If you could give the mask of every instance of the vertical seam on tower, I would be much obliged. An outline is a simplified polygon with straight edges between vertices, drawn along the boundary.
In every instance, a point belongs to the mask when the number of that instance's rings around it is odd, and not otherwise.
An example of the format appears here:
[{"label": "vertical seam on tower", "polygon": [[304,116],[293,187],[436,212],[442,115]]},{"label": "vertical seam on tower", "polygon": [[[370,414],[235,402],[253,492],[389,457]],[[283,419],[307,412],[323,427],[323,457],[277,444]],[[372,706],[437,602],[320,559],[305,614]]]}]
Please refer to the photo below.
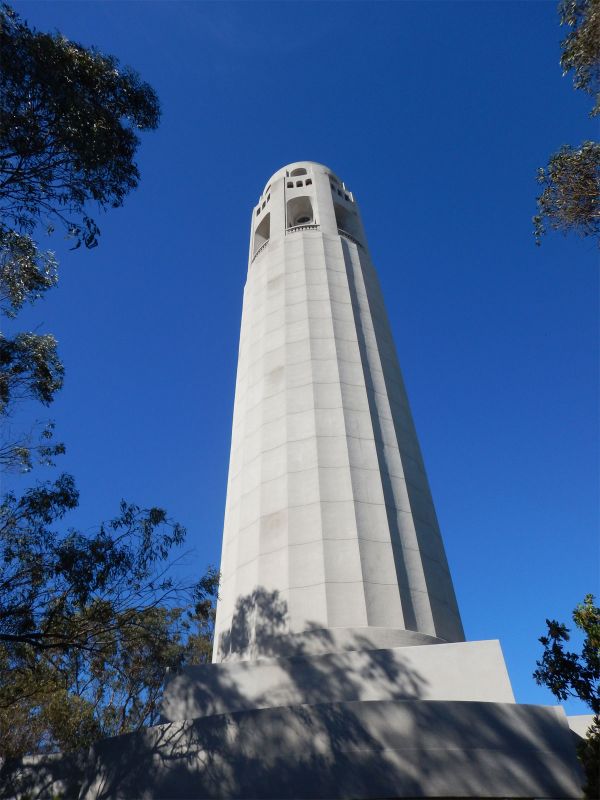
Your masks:
[{"label": "vertical seam on tower", "polygon": [[[257,284],[259,275],[261,279],[259,286],[262,296],[262,317],[260,329],[260,347],[261,379],[264,390],[265,374],[264,356],[266,345],[265,341],[266,315],[268,300],[268,268],[271,254],[265,254],[265,258],[261,262],[255,275]],[[263,448],[266,404],[261,402],[260,430],[260,456],[258,460],[259,467],[258,496],[258,504],[256,542],[257,550],[260,554],[261,538],[261,530],[263,505],[262,490],[264,470],[264,452]],[[257,593],[261,588],[260,573],[261,559],[257,558],[255,562],[255,576],[253,592],[254,596],[250,617],[249,632],[249,655],[251,659],[256,658],[257,654]]]},{"label": "vertical seam on tower", "polygon": [[[323,522],[323,513],[320,469],[319,436],[317,430],[317,404],[316,383],[312,369],[313,362],[312,358],[313,350],[311,330],[311,321],[308,296],[309,290],[309,279],[307,265],[304,259],[307,316],[308,320],[308,331],[309,351],[311,367],[311,381],[313,400],[312,405],[316,448],[317,482],[318,501],[321,550],[324,587],[325,616],[327,626],[330,626],[330,606],[327,588],[327,568],[325,552]],[[325,276],[328,282],[327,265],[323,235],[320,231],[318,237],[322,251]]]},{"label": "vertical seam on tower", "polygon": [[[435,636],[440,636],[441,634],[431,598],[442,599],[433,593],[432,578],[428,574],[423,563],[424,554],[423,541],[423,536],[418,519],[414,515],[414,489],[411,483],[405,480],[407,495],[412,514],[413,525],[418,546],[419,559],[429,601],[429,608]],[[410,407],[407,400],[404,405],[411,431],[413,440],[417,447],[417,454],[422,467],[425,488],[429,502],[434,515],[435,526],[446,564],[447,578],[447,584],[452,592],[454,603],[453,611],[457,618],[461,632],[462,626],[456,602],[453,585],[437,520],[437,516],[423,462]],[[394,410],[390,409],[393,424],[403,469],[404,472],[406,468],[406,454],[400,444],[400,439],[398,433],[398,415]],[[379,356],[381,361],[381,332],[378,324],[374,324],[373,328]],[[377,286],[386,326],[392,335],[381,291]],[[382,373],[388,397],[390,389],[388,371],[382,368]],[[402,375],[398,366],[398,374],[401,384],[403,394],[406,400],[406,392]],[[357,253],[361,269],[364,275],[365,266],[361,253]],[[371,296],[366,292],[367,301],[371,308]],[[367,263],[368,267],[372,268],[371,264]]]},{"label": "vertical seam on tower", "polygon": [[[232,438],[230,448],[230,471],[231,469],[231,453],[233,449],[233,423],[236,419],[236,414],[239,397],[238,391],[239,387],[238,382],[240,378],[245,384],[245,394],[240,415],[240,431],[237,437],[238,442],[245,442],[244,432],[247,423],[248,381],[247,368],[242,372],[238,361],[238,372],[236,376],[236,389],[232,427]],[[249,314],[249,307],[254,301],[254,280],[249,276],[247,280],[247,290],[244,294],[242,313],[242,321],[240,327],[240,345],[238,349],[238,358],[241,348],[241,343],[244,331],[244,322],[247,326]],[[227,557],[227,563],[235,565],[232,576],[234,587],[237,583],[238,567],[239,536],[235,536],[235,552]],[[215,647],[220,648],[221,635],[227,630],[215,624]],[[227,544],[232,540],[229,534],[230,528],[229,524],[223,536],[222,552],[224,555]],[[226,512],[230,509],[229,484],[229,473],[226,501]],[[238,495],[237,514],[241,514],[241,490],[238,489]],[[230,627],[234,623],[235,605],[231,608]],[[213,660],[215,655],[221,660],[224,655],[213,648]],[[218,622],[219,605],[217,602],[217,618],[214,623]],[[243,447],[241,453],[242,463],[245,457]],[[243,474],[243,469],[239,475]]]},{"label": "vertical seam on tower", "polygon": [[[354,518],[357,544],[359,551],[359,555],[361,575],[364,578],[363,566],[361,554],[361,546],[359,532],[359,525],[356,508],[354,480],[350,456],[350,452],[348,442],[348,422],[341,384],[340,365],[340,357],[336,332],[335,318],[333,312],[331,286],[329,273],[325,251],[324,238],[322,237],[324,259],[326,271],[328,294],[332,318],[333,338],[336,355],[336,365],[338,377],[340,384],[340,391],[342,395],[342,412],[344,421],[344,425],[346,448],[346,453],[348,461],[348,468],[352,493],[352,506]],[[369,613],[369,607],[364,579],[362,582],[364,609],[367,626],[370,624]],[[345,260],[345,254],[341,245],[341,254],[344,265],[349,295],[352,297]],[[337,243],[339,247],[342,241],[338,233],[337,238]]]},{"label": "vertical seam on tower", "polygon": [[287,250],[288,244],[286,236],[287,214],[286,187],[287,179],[283,179],[284,201],[284,216],[283,225],[284,229],[282,242],[283,300],[284,357],[284,384],[283,388],[285,413],[285,482],[286,504],[285,526],[286,548],[287,553],[286,560],[286,571],[287,579],[286,583],[287,593],[287,630],[284,632],[289,634],[292,614],[290,605],[291,597],[291,583],[289,549],[289,527],[290,523],[289,512],[289,452],[288,429],[288,372],[287,367],[288,325],[287,286],[288,275],[287,266]]},{"label": "vertical seam on tower", "polygon": [[[286,467],[285,471],[286,481],[286,491],[288,500],[287,513],[286,535],[287,539],[286,545],[288,552],[286,571],[287,576],[288,606],[288,633],[290,633],[289,624],[295,615],[294,610],[291,606],[291,578],[289,552],[289,526],[290,522],[289,515],[289,477],[290,473],[289,464],[289,460],[290,456],[289,447],[290,442],[288,438],[289,428],[288,399],[289,398],[288,387],[287,351],[288,341],[287,337],[288,325],[287,282],[287,259],[285,256],[283,260],[284,280],[284,295],[283,293],[284,311],[285,348],[284,350],[286,358],[284,362],[285,366],[284,372],[285,378],[285,384],[284,388],[285,394],[286,432]],[[306,269],[304,257],[304,239],[302,235],[300,239],[302,255],[302,262],[306,273]],[[285,252],[286,248],[292,246],[285,234],[284,230],[284,236],[283,247]],[[284,229],[287,223],[287,202],[284,205]],[[286,180],[284,180],[284,193],[285,191]],[[304,281],[306,286],[306,276],[305,274]]]},{"label": "vertical seam on tower", "polygon": [[[340,238],[352,305],[352,312],[356,329],[369,409],[385,504],[385,511],[387,519],[403,617],[404,629],[420,630],[412,598],[408,576],[396,513],[397,505],[389,483],[389,477],[383,450],[383,436],[379,423],[379,414],[372,396],[372,382],[369,368],[370,364],[360,312],[353,266],[349,244]],[[370,310],[369,294],[364,288]],[[362,272],[362,263],[359,256],[359,264]]]}]

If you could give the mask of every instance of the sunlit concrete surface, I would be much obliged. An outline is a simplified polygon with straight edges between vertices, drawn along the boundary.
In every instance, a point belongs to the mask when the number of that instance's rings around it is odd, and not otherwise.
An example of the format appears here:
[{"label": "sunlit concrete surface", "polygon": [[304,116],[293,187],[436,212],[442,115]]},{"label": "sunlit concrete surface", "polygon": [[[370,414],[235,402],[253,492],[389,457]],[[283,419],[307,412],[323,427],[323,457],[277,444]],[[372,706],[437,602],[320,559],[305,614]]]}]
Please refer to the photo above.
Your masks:
[{"label": "sunlit concrete surface", "polygon": [[584,714],[582,715],[572,715],[567,717],[568,724],[573,733],[582,738],[586,738],[587,732],[593,722],[594,718],[594,714]]}]

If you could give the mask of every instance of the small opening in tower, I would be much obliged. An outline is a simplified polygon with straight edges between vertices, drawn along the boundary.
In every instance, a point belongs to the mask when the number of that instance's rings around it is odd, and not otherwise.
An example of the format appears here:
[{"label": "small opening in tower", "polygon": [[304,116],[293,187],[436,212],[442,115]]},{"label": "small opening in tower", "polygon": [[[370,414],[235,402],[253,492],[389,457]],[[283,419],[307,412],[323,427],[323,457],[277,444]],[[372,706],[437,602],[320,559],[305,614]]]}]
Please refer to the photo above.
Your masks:
[{"label": "small opening in tower", "polygon": [[270,213],[267,213],[263,218],[255,231],[254,238],[254,244],[253,253],[256,254],[261,247],[270,239]]},{"label": "small opening in tower", "polygon": [[297,181],[296,183],[296,187],[298,187],[298,188],[303,186],[303,182],[301,181]]},{"label": "small opening in tower", "polygon": [[305,183],[306,183],[307,187],[309,185],[312,185],[312,179],[308,178]]},{"label": "small opening in tower", "polygon": [[304,168],[296,168],[290,172],[290,176],[293,177],[301,175],[306,175],[308,171]]},{"label": "small opening in tower", "polygon": [[345,194],[344,196],[347,201],[350,201],[350,198],[348,194]]},{"label": "small opening in tower", "polygon": [[292,227],[300,225],[310,224],[314,222],[314,215],[312,205],[308,196],[300,196],[289,200],[287,204],[287,226]]},{"label": "small opening in tower", "polygon": [[260,207],[259,207],[256,212],[256,216],[260,215],[261,211]]},{"label": "small opening in tower", "polygon": [[294,186],[293,182],[292,181],[288,181],[290,182],[287,182],[287,188],[293,188]]}]

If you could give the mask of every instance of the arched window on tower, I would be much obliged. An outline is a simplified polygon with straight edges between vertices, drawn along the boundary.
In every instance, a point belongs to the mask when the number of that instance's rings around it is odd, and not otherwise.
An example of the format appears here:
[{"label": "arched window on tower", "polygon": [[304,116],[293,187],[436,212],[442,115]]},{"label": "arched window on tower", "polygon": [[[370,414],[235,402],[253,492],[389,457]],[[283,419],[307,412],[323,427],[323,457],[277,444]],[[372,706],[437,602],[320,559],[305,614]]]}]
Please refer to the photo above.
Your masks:
[{"label": "arched window on tower", "polygon": [[267,213],[263,218],[255,230],[254,237],[253,255],[256,255],[258,251],[270,238],[270,213]]},{"label": "arched window on tower", "polygon": [[314,223],[314,215],[311,202],[309,196],[300,196],[289,200],[287,204],[287,226],[288,228],[300,225],[310,224]]},{"label": "arched window on tower", "polygon": [[296,168],[290,172],[290,177],[293,177],[307,174],[307,170],[304,168]]}]

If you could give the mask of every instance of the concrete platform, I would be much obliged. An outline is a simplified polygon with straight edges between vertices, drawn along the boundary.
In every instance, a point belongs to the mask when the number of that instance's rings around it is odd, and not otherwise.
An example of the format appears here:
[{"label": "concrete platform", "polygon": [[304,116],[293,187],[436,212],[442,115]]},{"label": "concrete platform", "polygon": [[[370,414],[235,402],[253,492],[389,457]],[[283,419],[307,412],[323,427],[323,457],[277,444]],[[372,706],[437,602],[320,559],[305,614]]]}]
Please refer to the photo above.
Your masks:
[{"label": "concrete platform", "polygon": [[189,667],[166,682],[162,711],[163,722],[191,719],[209,715],[263,708],[348,701],[397,700],[454,700],[513,703],[514,697],[499,641],[493,640],[371,650],[356,650],[279,659],[264,659],[254,662],[235,662]]},{"label": "concrete platform", "polygon": [[355,650],[246,662],[222,663],[189,668],[168,680],[163,701],[165,724],[99,742],[86,754],[27,759],[15,770],[0,769],[0,798],[46,798],[56,795],[83,800],[194,800],[202,798],[276,798],[287,799],[346,798],[373,800],[384,798],[581,798],[581,780],[572,733],[562,708],[515,704],[499,641],[487,641],[369,650]]},{"label": "concrete platform", "polygon": [[295,800],[318,798],[502,798],[580,798],[581,792],[573,741],[564,713],[558,708],[496,703],[428,701],[375,701],[325,704],[247,711],[163,725],[99,743],[92,751],[79,798],[83,800],[145,798],[183,800],[206,798],[255,798]]}]

